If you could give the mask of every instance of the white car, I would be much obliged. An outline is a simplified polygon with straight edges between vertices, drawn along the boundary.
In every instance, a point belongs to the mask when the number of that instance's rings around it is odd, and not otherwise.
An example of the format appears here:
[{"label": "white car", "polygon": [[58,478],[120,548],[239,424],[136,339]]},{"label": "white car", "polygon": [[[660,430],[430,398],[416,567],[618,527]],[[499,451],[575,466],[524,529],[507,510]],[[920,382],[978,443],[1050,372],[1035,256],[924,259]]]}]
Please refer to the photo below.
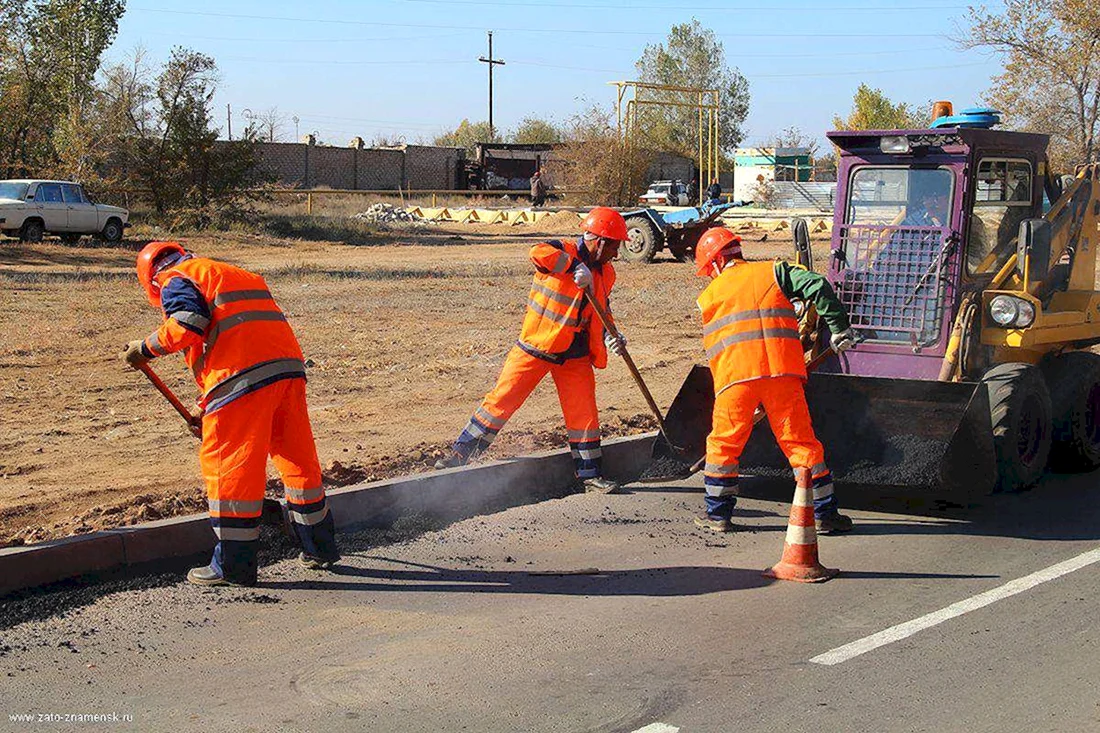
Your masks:
[{"label": "white car", "polygon": [[7,236],[18,238],[25,242],[40,242],[46,233],[57,234],[65,243],[76,243],[83,235],[96,235],[109,242],[119,242],[128,224],[129,212],[123,208],[95,203],[90,200],[80,184],[62,181],[24,180],[0,180],[0,232]]},{"label": "white car", "polygon": [[[646,193],[639,197],[639,203],[648,206],[664,205],[679,206],[686,206],[690,205],[687,193],[687,186],[679,179],[674,181],[656,181],[651,183]],[[676,191],[675,195],[672,190],[675,185]]]}]

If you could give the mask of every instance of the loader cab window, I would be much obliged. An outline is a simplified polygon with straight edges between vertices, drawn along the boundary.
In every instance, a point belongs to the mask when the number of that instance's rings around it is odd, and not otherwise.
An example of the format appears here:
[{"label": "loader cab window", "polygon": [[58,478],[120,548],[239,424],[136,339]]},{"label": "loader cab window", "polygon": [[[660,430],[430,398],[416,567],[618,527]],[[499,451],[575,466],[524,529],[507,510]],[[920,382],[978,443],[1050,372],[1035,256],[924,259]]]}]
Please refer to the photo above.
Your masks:
[{"label": "loader cab window", "polygon": [[1002,267],[1016,250],[1016,242],[1020,223],[1032,214],[1032,167],[1028,160],[997,158],[983,158],[979,164],[975,187],[974,208],[969,225],[967,251],[967,270],[970,275],[994,274]]},{"label": "loader cab window", "polygon": [[946,168],[918,169],[899,167],[882,168],[861,167],[854,172],[851,180],[847,218],[848,224],[890,226],[945,226],[949,224],[953,185],[953,173]]},{"label": "loader cab window", "polygon": [[952,168],[923,168],[900,166],[858,167],[851,173],[845,226],[839,256],[840,282],[835,283],[838,295],[848,311],[853,327],[867,340],[905,344],[917,350],[937,343],[941,337],[948,256],[946,231],[951,224],[955,174]]}]

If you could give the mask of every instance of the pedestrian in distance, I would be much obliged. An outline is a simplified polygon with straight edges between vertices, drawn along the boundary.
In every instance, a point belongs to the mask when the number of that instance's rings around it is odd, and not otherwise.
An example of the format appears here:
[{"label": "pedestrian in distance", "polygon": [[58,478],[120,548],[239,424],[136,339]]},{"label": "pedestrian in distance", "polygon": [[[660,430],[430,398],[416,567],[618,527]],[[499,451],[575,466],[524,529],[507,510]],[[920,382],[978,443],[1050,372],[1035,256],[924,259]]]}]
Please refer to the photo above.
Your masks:
[{"label": "pedestrian in distance", "polygon": [[530,180],[530,191],[532,206],[537,208],[543,206],[546,200],[547,188],[540,169],[536,170]]},{"label": "pedestrian in distance", "polygon": [[715,178],[706,190],[707,203],[713,205],[717,205],[721,203],[722,188],[717,177]]},{"label": "pedestrian in distance", "polygon": [[628,233],[624,218],[612,208],[596,207],[587,216],[582,225],[583,235],[576,241],[552,241],[535,245],[529,252],[535,271],[519,339],[508,355],[495,387],[488,393],[455,442],[450,453],[435,464],[437,470],[461,466],[490,445],[500,430],[548,373],[555,383],[564,417],[576,476],[587,492],[614,493],[620,485],[602,476],[600,427],[596,402],[594,370],[606,367],[608,351],[620,356],[626,340],[605,333],[586,298],[593,297],[610,313],[609,297],[617,276],[611,262]]},{"label": "pedestrian in distance", "polygon": [[707,438],[704,474],[706,512],[694,519],[696,526],[721,533],[733,530],[731,520],[738,492],[739,459],[753,428],[755,410],[762,404],[775,437],[793,469],[809,469],[813,482],[813,503],[817,529],[825,533],[846,532],[853,526],[850,518],[840,513],[823,447],[814,434],[803,386],[808,376],[793,299],[813,304],[831,331],[831,347],[839,354],[856,343],[847,313],[824,277],[786,262],[746,262],[743,257],[740,236],[721,226],[706,231],[696,248],[697,275],[712,280],[696,301],[702,313],[703,339],[714,382],[715,396],[711,432]]},{"label": "pedestrian in distance", "polygon": [[328,568],[340,559],[334,533],[334,519],[327,505],[316,448],[307,411],[304,358],[295,336],[262,277],[232,265],[193,255],[176,242],[152,242],[142,249],[137,258],[137,275],[151,306],[162,308],[164,319],[160,327],[143,340],[130,341],[121,357],[135,369],[151,360],[181,351],[202,392],[200,463],[208,499],[210,518],[217,541],[209,566],[191,569],[186,578],[197,585],[255,585],[257,578],[257,553],[269,455],[282,477],[290,520],[302,550],[298,562],[310,569]]}]

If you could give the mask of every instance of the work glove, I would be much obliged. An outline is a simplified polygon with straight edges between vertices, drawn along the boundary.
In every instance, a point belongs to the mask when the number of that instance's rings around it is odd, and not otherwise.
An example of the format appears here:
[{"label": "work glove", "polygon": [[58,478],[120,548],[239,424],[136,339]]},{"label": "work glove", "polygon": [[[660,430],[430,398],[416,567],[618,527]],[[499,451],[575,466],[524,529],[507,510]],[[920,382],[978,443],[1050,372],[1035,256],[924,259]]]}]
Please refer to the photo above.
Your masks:
[{"label": "work glove", "polygon": [[125,347],[121,356],[130,366],[136,369],[149,361],[142,350],[143,340],[130,341]]},{"label": "work glove", "polygon": [[857,344],[857,335],[851,327],[847,329],[832,335],[830,341],[832,349],[838,354],[842,353]]},{"label": "work glove", "polygon": [[585,289],[592,285],[593,280],[591,270],[585,264],[578,262],[573,272],[573,278],[576,285],[581,289]]},{"label": "work glove", "polygon": [[611,353],[617,356],[622,356],[627,340],[620,332],[617,337],[609,332],[605,332],[604,339],[607,350]]}]

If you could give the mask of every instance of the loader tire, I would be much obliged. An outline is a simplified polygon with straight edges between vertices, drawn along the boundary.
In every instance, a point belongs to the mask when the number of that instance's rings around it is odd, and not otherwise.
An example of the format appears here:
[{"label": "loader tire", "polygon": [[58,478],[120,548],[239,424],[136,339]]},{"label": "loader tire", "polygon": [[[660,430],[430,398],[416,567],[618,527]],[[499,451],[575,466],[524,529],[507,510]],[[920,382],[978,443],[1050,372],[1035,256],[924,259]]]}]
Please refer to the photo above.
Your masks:
[{"label": "loader tire", "polygon": [[998,465],[997,490],[1009,492],[1027,488],[1035,484],[1042,476],[1047,465],[1052,443],[1052,409],[1051,398],[1040,370],[1032,365],[1021,363],[1008,363],[995,366],[985,373],[981,381],[988,389],[994,444]]},{"label": "loader tire", "polygon": [[623,243],[620,249],[621,256],[625,261],[651,262],[663,246],[663,238],[653,223],[644,216],[632,216],[625,220],[628,232],[628,240]]},{"label": "loader tire", "polygon": [[1053,356],[1041,366],[1051,396],[1053,412],[1053,443],[1050,458],[1051,468],[1061,472],[1087,472],[1100,467],[1100,355],[1083,351],[1075,351]]}]

